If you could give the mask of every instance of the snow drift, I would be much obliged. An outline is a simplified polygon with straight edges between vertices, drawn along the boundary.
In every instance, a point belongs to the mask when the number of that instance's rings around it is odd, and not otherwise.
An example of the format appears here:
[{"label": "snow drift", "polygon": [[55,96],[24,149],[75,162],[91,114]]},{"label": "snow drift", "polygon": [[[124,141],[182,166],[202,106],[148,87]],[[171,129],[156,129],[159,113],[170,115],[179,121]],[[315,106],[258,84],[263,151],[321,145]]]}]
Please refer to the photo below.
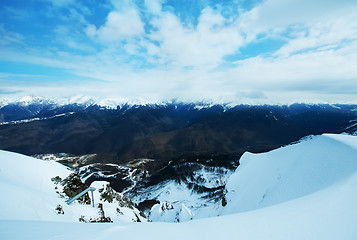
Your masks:
[{"label": "snow drift", "polygon": [[265,153],[259,154],[245,153],[241,158],[240,165],[236,171],[229,179],[226,186],[226,199],[228,202],[227,206],[223,209],[222,214],[227,214],[240,212],[262,208],[305,196],[329,187],[348,179],[353,175],[357,173],[357,142],[355,136],[343,135],[324,134],[304,141]]}]

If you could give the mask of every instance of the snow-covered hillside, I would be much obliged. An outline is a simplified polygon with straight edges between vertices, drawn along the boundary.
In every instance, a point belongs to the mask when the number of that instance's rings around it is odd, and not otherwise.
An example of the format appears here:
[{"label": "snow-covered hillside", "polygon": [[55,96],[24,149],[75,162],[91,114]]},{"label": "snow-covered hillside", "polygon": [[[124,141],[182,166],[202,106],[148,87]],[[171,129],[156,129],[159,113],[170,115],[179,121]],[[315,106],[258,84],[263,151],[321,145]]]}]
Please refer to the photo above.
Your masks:
[{"label": "snow-covered hillside", "polygon": [[[101,215],[99,209],[88,204],[80,204],[75,202],[70,205],[65,204],[65,200],[68,199],[62,191],[64,186],[58,183],[58,179],[66,179],[72,172],[64,166],[54,161],[45,161],[36,159],[19,154],[4,151],[0,151],[0,188],[2,193],[0,200],[0,220],[17,220],[78,222],[80,218],[83,221],[92,221],[97,220]],[[97,189],[94,193],[94,201],[96,205],[100,203],[106,217],[110,217],[111,221],[116,222],[147,221],[141,216],[139,211],[134,207],[130,200],[126,198],[121,194],[115,192],[109,187],[107,182],[93,182],[91,186]],[[57,177],[57,181],[53,180]]]},{"label": "snow-covered hillside", "polygon": [[0,151],[0,188],[2,192],[2,196],[0,202],[1,209],[0,214],[0,219],[7,220],[30,220],[53,221],[58,219],[54,209],[60,201],[64,203],[64,200],[58,199],[58,196],[55,191],[55,187],[51,180],[52,177],[59,176],[65,179],[71,172],[65,167],[55,162],[49,161],[41,161],[22,155],[4,151]]},{"label": "snow-covered hillside", "polygon": [[[356,226],[357,210],[357,136],[327,134],[263,154],[255,154],[245,153],[241,159],[241,164],[233,175],[228,179],[225,198],[228,204],[220,207],[222,216],[189,221],[182,223],[132,223],[94,224],[55,222],[23,221],[10,221],[8,217],[0,221],[0,239],[71,239],[78,238],[101,239],[111,239],[119,237],[125,239],[238,239],[338,239],[357,239],[357,230]],[[22,189],[32,184],[25,185],[10,174],[4,174],[5,168],[1,165],[0,178],[2,182],[10,182]],[[16,204],[22,207],[29,202],[17,201]],[[5,205],[2,201],[1,212]]]},{"label": "snow-covered hillside", "polygon": [[240,160],[240,165],[237,170],[229,179],[226,186],[226,199],[228,203],[223,209],[222,214],[229,214],[262,208],[295,199],[323,190],[348,179],[357,173],[357,141],[355,136],[343,135],[324,134],[301,142],[266,153],[259,154],[245,153]]},{"label": "snow-covered hillside", "polygon": [[151,199],[158,201],[149,211],[145,211],[146,215],[154,222],[181,222],[196,219],[217,216],[219,210],[221,205],[221,197],[224,185],[225,185],[230,175],[235,172],[223,167],[208,167],[201,164],[191,163],[186,163],[187,167],[194,169],[191,175],[181,177],[180,181],[170,180],[158,184],[130,195],[131,198],[137,203]]}]

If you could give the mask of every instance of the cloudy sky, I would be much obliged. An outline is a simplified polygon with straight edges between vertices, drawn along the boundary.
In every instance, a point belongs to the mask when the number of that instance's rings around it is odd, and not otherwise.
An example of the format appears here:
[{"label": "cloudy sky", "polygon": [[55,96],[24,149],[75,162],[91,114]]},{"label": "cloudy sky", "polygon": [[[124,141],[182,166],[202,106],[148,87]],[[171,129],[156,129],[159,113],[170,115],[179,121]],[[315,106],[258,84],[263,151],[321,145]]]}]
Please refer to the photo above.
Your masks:
[{"label": "cloudy sky", "polygon": [[357,103],[357,0],[351,0],[151,0],[127,1],[123,0],[0,0],[0,99],[12,98],[30,95],[56,98],[60,97],[81,96],[129,101],[143,101],[158,102],[171,100],[182,101],[202,101],[220,103],[266,103],[270,104],[300,102],[319,103]]}]

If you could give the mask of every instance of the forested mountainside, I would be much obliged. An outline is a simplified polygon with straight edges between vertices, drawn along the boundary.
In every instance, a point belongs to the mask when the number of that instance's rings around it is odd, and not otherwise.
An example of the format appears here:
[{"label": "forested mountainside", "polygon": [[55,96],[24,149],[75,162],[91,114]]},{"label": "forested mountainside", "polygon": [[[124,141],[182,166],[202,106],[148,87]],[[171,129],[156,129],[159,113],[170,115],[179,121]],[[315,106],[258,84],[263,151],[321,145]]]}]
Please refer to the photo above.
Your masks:
[{"label": "forested mountainside", "polygon": [[193,104],[170,104],[133,106],[125,105],[119,106],[115,109],[102,107],[97,105],[82,105],[78,104],[62,105],[41,102],[26,105],[13,103],[0,108],[0,117],[3,121],[0,126],[0,149],[13,151],[30,155],[48,153],[65,153],[77,155],[92,154],[97,154],[90,162],[123,163],[140,158],[146,158],[166,161],[178,158],[218,158],[229,155],[235,157],[240,157],[245,151],[260,152],[267,151],[292,142],[310,134],[333,133],[339,133],[345,131],[351,131],[355,128],[357,117],[357,106],[345,105],[317,105],[295,104],[288,106],[257,106],[241,105],[233,107],[228,107],[220,105],[206,106],[200,106]]}]

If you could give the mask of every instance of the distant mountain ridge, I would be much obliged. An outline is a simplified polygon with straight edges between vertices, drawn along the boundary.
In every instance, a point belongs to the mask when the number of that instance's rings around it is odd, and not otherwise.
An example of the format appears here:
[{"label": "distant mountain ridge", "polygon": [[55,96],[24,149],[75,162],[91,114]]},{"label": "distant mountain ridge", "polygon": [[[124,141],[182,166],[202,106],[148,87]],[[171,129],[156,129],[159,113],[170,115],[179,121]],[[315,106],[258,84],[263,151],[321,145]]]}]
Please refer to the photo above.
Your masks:
[{"label": "distant mountain ridge", "polygon": [[355,130],[357,121],[357,105],[321,105],[294,104],[287,106],[264,105],[260,106],[240,105],[233,107],[222,105],[212,105],[176,103],[137,105],[124,104],[115,108],[104,107],[93,103],[73,103],[64,105],[41,99],[35,99],[35,101],[9,103],[0,108],[0,149],[8,150],[31,155],[46,153],[68,153],[78,155],[91,154],[96,153],[102,155],[100,162],[125,162],[140,158],[147,158],[159,160],[169,160],[173,158],[197,155],[219,155],[231,154],[239,156],[248,150],[255,152],[267,151],[294,141],[311,134],[319,134],[327,132],[336,133]]},{"label": "distant mountain ridge", "polygon": [[179,102],[174,100],[165,102],[152,102],[135,100],[137,101],[126,102],[122,100],[102,99],[94,99],[87,97],[80,96],[71,98],[67,98],[51,99],[47,98],[26,96],[18,99],[14,99],[0,100],[0,122],[7,122],[23,120],[33,118],[41,118],[50,117],[65,113],[82,111],[88,108],[96,107],[102,109],[113,110],[129,108],[140,108],[144,107],[151,108],[160,108],[164,106],[190,106],[190,108],[199,110],[206,109],[218,106],[226,110],[233,109],[239,107],[260,107],[273,108],[276,110],[280,108],[280,111],[294,114],[316,109],[330,109],[328,108],[343,109],[353,111],[357,111],[357,104],[316,104],[300,103],[272,105],[265,105],[238,104],[226,103],[224,104],[208,102]]}]

